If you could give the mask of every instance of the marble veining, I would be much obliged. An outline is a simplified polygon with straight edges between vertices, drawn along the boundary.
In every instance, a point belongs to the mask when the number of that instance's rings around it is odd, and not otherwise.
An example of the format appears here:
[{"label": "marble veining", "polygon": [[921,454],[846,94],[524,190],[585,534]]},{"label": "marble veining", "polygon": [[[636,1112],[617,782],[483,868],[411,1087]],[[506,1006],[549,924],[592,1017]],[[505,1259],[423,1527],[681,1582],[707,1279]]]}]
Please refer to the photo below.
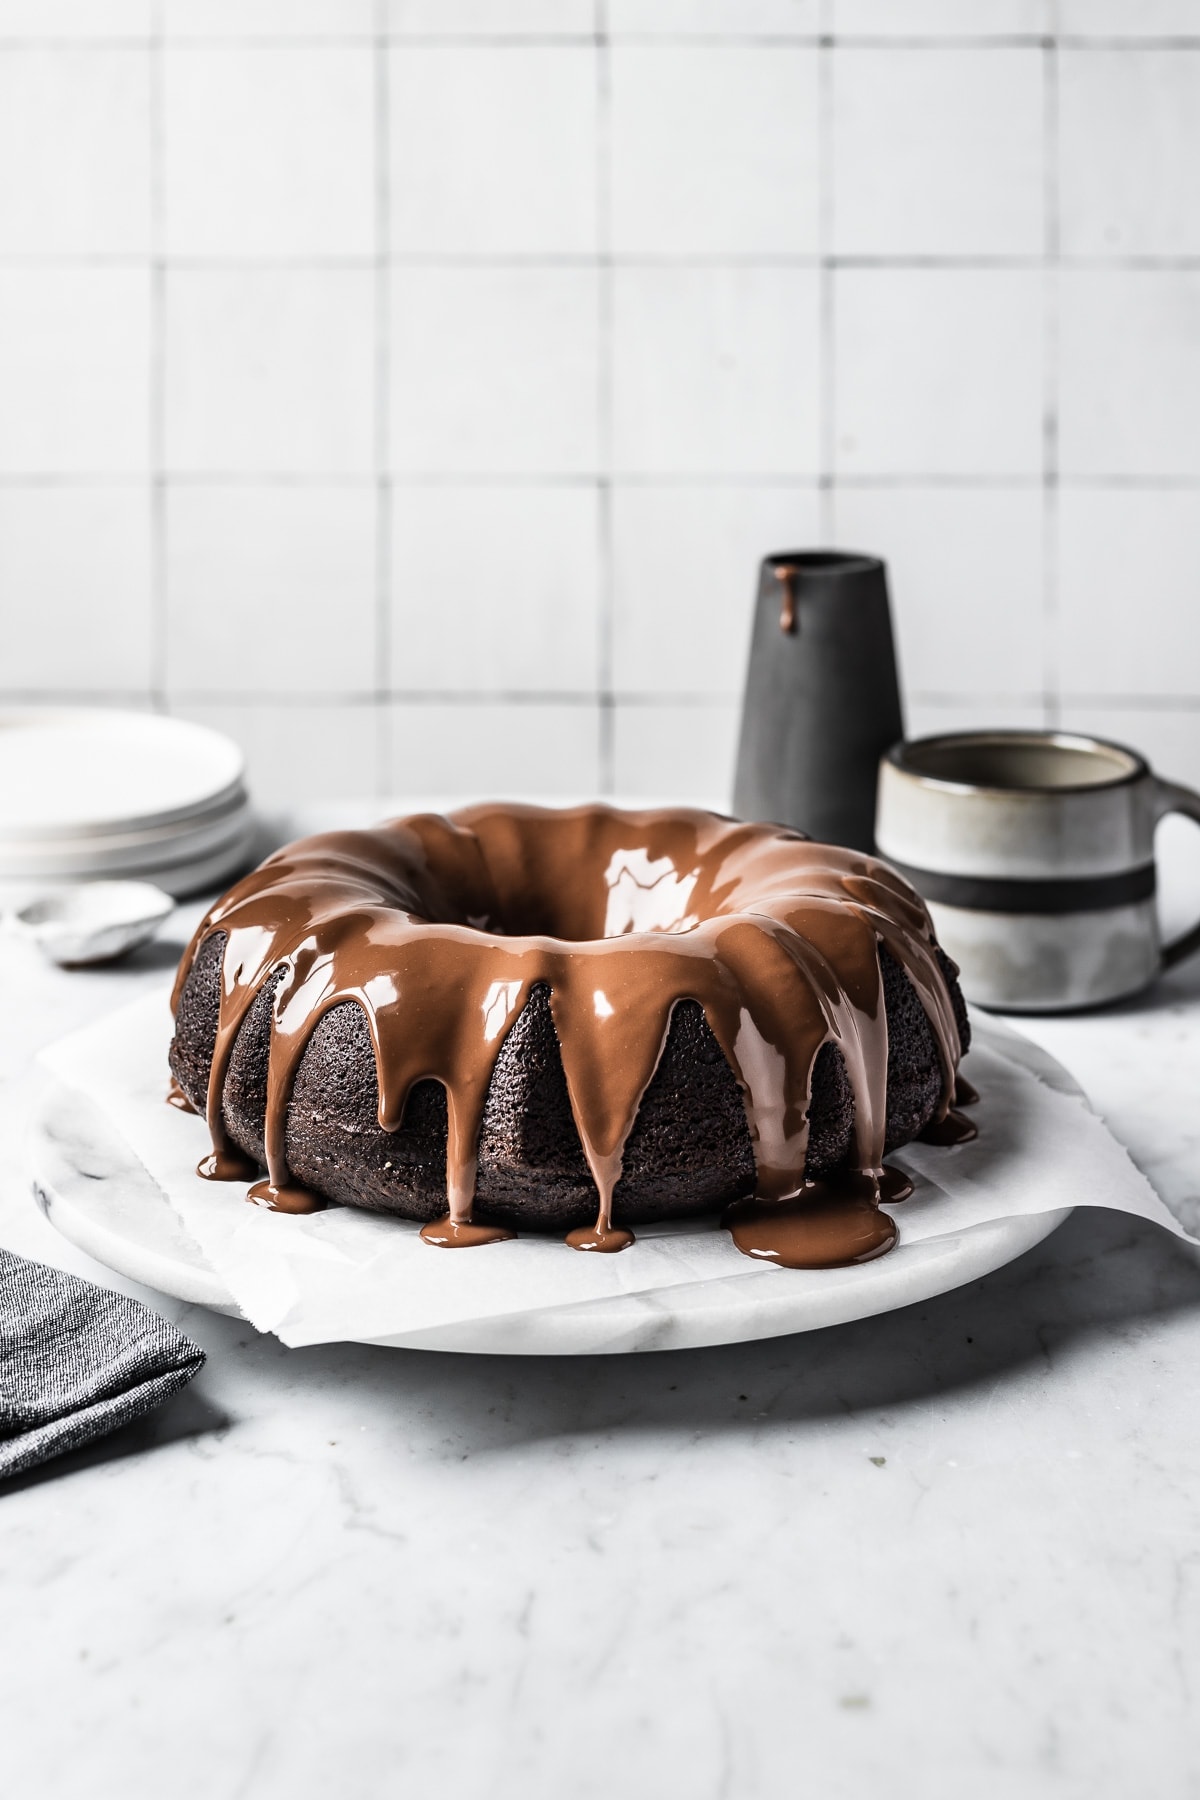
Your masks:
[{"label": "marble veining", "polygon": [[[332,1346],[290,1351],[233,1319],[165,1303],[211,1354],[202,1378],[154,1419],[0,1492],[0,1631],[6,1788],[22,1795],[318,1800],[437,1793],[454,1800],[843,1796],[1186,1796],[1200,1791],[1200,1449],[1193,1398],[1200,1357],[1200,1258],[1161,1230],[1082,1210],[1042,1246],[981,1282],[902,1312],[792,1339],[635,1359],[518,1360]],[[1195,1097],[1200,1054],[1200,967],[1135,1002],[1093,1017],[1022,1024],[1070,1067],[1172,1206],[1200,1193]],[[194,915],[181,913],[168,944],[139,951],[124,970],[66,975],[20,943],[0,943],[0,1242],[84,1273],[100,1273],[52,1231],[30,1201],[20,1145],[33,1091],[31,1050],[159,982]]]}]

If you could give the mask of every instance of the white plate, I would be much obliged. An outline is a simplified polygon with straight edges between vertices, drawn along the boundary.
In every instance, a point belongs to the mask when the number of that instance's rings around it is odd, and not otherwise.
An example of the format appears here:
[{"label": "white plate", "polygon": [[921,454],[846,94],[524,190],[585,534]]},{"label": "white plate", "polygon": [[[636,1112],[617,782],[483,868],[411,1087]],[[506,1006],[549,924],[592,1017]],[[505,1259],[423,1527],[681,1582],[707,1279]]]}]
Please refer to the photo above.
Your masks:
[{"label": "white plate", "polygon": [[76,881],[139,872],[195,860],[213,854],[245,836],[251,822],[250,804],[243,794],[213,817],[199,817],[144,833],[130,833],[108,837],[87,835],[71,841],[61,840],[50,843],[0,844],[0,880]]},{"label": "white plate", "polygon": [[[1030,1216],[1007,1218],[927,1241],[900,1245],[887,1256],[857,1267],[818,1271],[765,1271],[748,1264],[746,1279],[672,1287],[668,1292],[630,1293],[582,1303],[543,1306],[516,1319],[500,1317],[366,1341],[401,1347],[498,1354],[563,1354],[678,1349],[766,1338],[835,1325],[913,1304],[970,1282],[1012,1261],[1048,1236],[1072,1211],[1067,1207]],[[125,1276],[187,1301],[236,1314],[234,1302],[129,1144],[89,1100],[57,1081],[48,1088],[34,1122],[32,1144],[35,1195],[53,1225],[87,1253]],[[1073,1094],[1080,1091],[1066,1069],[1028,1040],[1020,1040],[1019,1059],[1049,1085]],[[1014,1034],[1004,1033],[1008,1053],[1012,1055]]]},{"label": "white plate", "polygon": [[256,818],[245,814],[207,847],[196,847],[183,840],[151,852],[67,867],[60,862],[41,867],[32,862],[17,870],[0,865],[0,909],[10,909],[24,904],[46,891],[92,879],[151,881],[177,899],[221,886],[231,877],[248,869],[266,850]]},{"label": "white plate", "polygon": [[125,831],[146,831],[210,812],[241,787],[245,763],[237,744],[223,735],[188,722],[154,715],[95,709],[24,709],[0,711],[0,841],[7,847],[92,834],[107,838]]},{"label": "white plate", "polygon": [[182,836],[214,832],[227,827],[246,811],[249,803],[245,788],[239,781],[208,805],[191,811],[184,817],[166,822],[102,830],[47,832],[35,837],[22,834],[0,838],[0,857],[90,856],[133,849],[153,849],[157,844],[172,841]]},{"label": "white plate", "polygon": [[245,819],[234,834],[217,847],[197,854],[189,851],[181,860],[152,858],[120,868],[120,876],[150,880],[178,899],[221,887],[234,876],[244,872],[265,852],[260,842],[257,821],[251,817]]}]

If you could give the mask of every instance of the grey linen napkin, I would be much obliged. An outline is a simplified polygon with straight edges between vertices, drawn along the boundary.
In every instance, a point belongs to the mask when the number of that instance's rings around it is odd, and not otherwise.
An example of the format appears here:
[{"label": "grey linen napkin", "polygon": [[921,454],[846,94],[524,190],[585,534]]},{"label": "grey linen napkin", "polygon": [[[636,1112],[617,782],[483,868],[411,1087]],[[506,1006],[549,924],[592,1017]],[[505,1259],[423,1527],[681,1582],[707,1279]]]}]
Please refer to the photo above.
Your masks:
[{"label": "grey linen napkin", "polygon": [[0,1248],[0,1481],[101,1436],[145,1414],[188,1383],[204,1364],[204,1351],[143,1304]]}]

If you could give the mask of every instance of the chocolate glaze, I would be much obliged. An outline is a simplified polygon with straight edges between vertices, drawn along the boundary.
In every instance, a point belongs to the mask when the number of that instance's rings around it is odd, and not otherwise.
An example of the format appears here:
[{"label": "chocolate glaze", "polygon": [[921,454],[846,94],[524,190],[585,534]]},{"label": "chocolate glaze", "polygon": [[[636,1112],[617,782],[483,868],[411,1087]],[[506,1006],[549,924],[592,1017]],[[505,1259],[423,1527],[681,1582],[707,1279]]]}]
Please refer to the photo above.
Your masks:
[{"label": "chocolate glaze", "polygon": [[956,1075],[955,1087],[953,1103],[955,1107],[969,1106],[978,1103],[980,1095],[971,1082],[959,1070]]},{"label": "chocolate glaze", "polygon": [[[599,1197],[595,1229],[570,1235],[580,1249],[616,1250],[632,1240],[610,1217],[624,1146],[661,1053],[675,1004],[698,1001],[742,1091],[762,1202],[797,1200],[795,1229],[821,1264],[832,1259],[828,1232],[812,1223],[833,1200],[832,1185],[805,1183],[809,1095],[816,1053],[831,1042],[842,1054],[855,1101],[855,1132],[846,1179],[846,1262],[883,1251],[895,1235],[885,1214],[869,1230],[863,1209],[878,1202],[886,1119],[887,1029],[878,951],[882,943],[908,976],[929,1020],[943,1072],[938,1121],[948,1114],[961,1045],[925,906],[902,878],[870,855],[808,841],[793,831],[685,809],[626,813],[601,805],[561,810],[495,804],[399,820],[373,830],[326,834],[286,847],[235,886],[204,918],[179,968],[175,1006],[199,946],[216,930],[225,933],[219,1016],[206,1103],[215,1177],[231,1166],[221,1100],[234,1040],[256,994],[275,977],[266,1107],[267,1192],[279,1198],[291,1188],[284,1151],[287,1107],[299,1061],[318,1021],[337,1004],[355,1002],[367,1020],[375,1054],[381,1129],[398,1130],[413,1085],[433,1078],[447,1091],[447,1217],[421,1234],[439,1246],[495,1240],[502,1233],[472,1221],[477,1138],[491,1073],[504,1038],[537,983],[547,988],[574,1120]],[[740,1247],[782,1261],[783,1253],[753,1249],[754,1218],[747,1212],[734,1233]],[[770,1214],[776,1244],[781,1214]]]},{"label": "chocolate glaze", "polygon": [[780,617],[780,629],[785,634],[795,634],[798,628],[798,605],[797,584],[798,572],[794,565],[782,564],[774,567],[773,572],[783,589]]},{"label": "chocolate glaze", "polygon": [[172,1076],[169,1081],[165,1099],[165,1103],[186,1114],[193,1114],[197,1111],[193,1106],[176,1079]]}]

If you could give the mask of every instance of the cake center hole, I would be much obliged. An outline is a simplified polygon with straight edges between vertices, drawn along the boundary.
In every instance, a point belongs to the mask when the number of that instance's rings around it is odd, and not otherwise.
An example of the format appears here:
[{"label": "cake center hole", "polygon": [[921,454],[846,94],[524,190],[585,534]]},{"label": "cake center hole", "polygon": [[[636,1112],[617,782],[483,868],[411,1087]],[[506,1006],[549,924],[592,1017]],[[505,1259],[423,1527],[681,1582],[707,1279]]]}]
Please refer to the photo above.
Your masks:
[{"label": "cake center hole", "polygon": [[498,936],[545,936],[569,943],[581,943],[645,933],[682,934],[696,929],[702,921],[696,895],[703,873],[695,858],[694,842],[686,858],[653,853],[643,845],[625,845],[610,853],[606,867],[567,866],[562,862],[544,874],[542,882],[499,894],[499,913],[466,911],[467,927]]}]

